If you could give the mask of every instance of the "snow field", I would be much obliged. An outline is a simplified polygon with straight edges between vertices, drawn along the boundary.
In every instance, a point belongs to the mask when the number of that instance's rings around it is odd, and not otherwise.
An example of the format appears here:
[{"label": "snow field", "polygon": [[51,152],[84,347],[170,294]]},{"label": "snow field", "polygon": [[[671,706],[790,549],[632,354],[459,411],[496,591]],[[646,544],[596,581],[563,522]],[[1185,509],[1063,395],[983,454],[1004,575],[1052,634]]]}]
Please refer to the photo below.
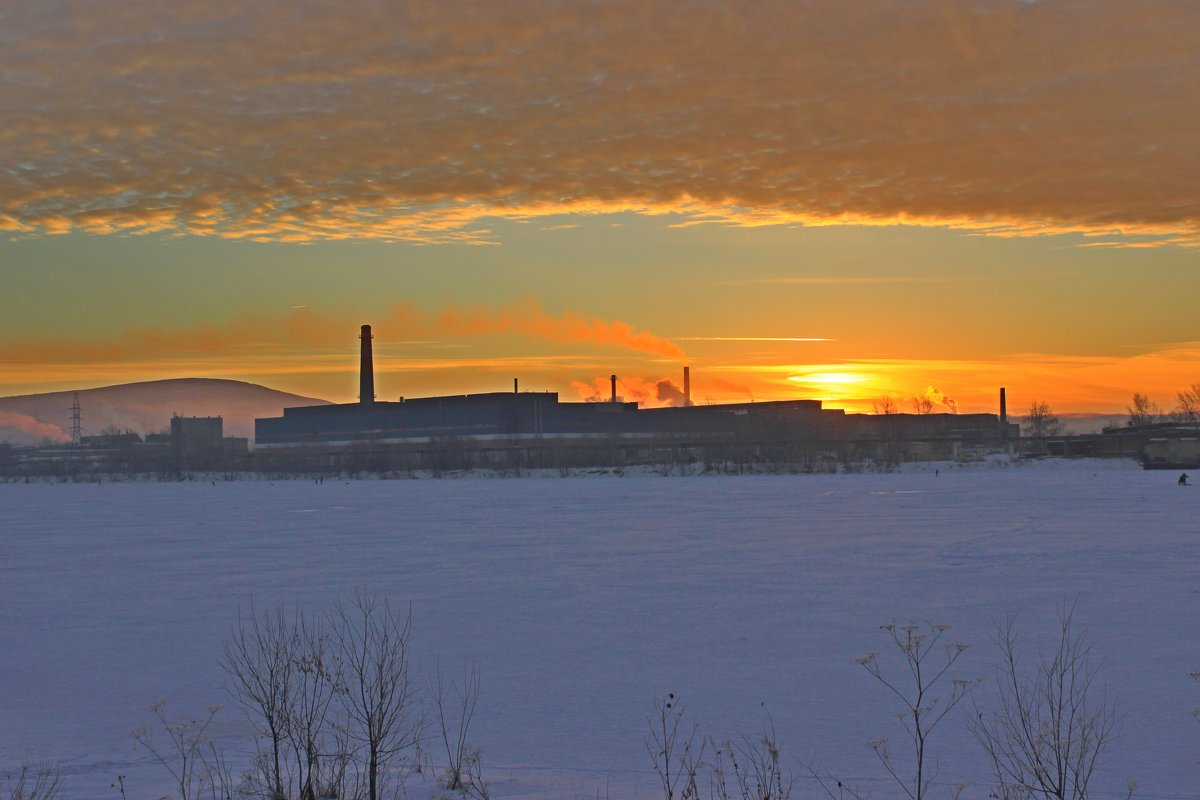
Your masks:
[{"label": "snow field", "polygon": [[[895,796],[865,741],[888,735],[898,756],[904,753],[894,702],[852,659],[879,650],[885,668],[899,669],[878,626],[893,619],[948,623],[951,637],[971,643],[958,676],[987,679],[996,660],[989,639],[993,620],[1013,611],[1028,642],[1054,632],[1056,603],[1072,598],[1104,661],[1103,677],[1127,715],[1096,797],[1122,796],[1126,778],[1137,778],[1142,798],[1197,797],[1200,726],[1189,711],[1200,704],[1200,686],[1186,676],[1200,665],[1199,490],[1176,487],[1176,473],[1142,471],[1130,462],[1047,462],[1022,466],[916,467],[894,474],[669,478],[370,481],[0,485],[0,775],[29,758],[63,763],[70,798],[117,797],[110,784],[125,773],[131,797],[156,797],[167,791],[166,776],[135,748],[128,732],[151,720],[146,706],[160,698],[181,715],[221,703],[216,735],[235,761],[250,751],[249,727],[224,692],[217,656],[239,609],[298,603],[313,613],[360,586],[413,606],[415,660],[427,677],[438,665],[452,678],[472,659],[482,666],[483,690],[473,733],[498,798],[550,798],[653,798],[654,781],[642,739],[654,696],[672,690],[717,738],[754,733],[765,701],[790,764],[814,760],[879,797]],[[942,783],[968,782],[964,797],[987,797],[988,768],[957,714],[933,738]],[[986,705],[990,689],[985,679],[975,698]]]}]

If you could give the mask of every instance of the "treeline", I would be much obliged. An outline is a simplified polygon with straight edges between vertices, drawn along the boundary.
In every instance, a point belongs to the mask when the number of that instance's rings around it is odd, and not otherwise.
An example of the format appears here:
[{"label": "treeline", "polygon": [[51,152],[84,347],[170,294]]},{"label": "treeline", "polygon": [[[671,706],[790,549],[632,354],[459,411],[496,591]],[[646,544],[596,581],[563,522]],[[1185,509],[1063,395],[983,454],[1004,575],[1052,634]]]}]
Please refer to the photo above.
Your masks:
[{"label": "treeline", "polygon": [[1128,415],[1128,424],[1133,427],[1163,422],[1171,422],[1181,424],[1200,424],[1200,383],[1196,383],[1177,392],[1175,408],[1166,412],[1146,395],[1134,392],[1131,404],[1127,407]]}]

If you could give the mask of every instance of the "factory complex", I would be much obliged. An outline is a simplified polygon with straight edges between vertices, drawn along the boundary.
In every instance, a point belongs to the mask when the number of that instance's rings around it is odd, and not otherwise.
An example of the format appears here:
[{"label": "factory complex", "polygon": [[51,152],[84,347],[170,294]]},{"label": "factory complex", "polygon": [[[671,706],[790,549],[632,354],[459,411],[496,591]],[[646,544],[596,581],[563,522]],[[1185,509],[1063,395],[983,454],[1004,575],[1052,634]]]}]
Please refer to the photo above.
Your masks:
[{"label": "factory complex", "polygon": [[0,479],[58,476],[151,475],[170,480],[189,474],[254,474],[270,476],[345,474],[412,475],[483,469],[518,475],[524,470],[646,467],[670,474],[705,472],[823,472],[888,468],[903,461],[980,460],[989,455],[1134,458],[1148,468],[1200,468],[1200,428],[1194,423],[1171,422],[1109,427],[1099,434],[1021,436],[1019,425],[1008,420],[1004,388],[998,389],[999,414],[848,414],[811,399],[695,405],[691,400],[690,368],[683,367],[683,397],[672,407],[646,408],[619,398],[617,376],[611,376],[611,396],[605,401],[562,402],[557,392],[522,391],[516,379],[510,391],[378,401],[375,394],[371,328],[361,327],[359,402],[283,408],[282,416],[254,419],[255,441],[224,435],[221,417],[171,417],[169,432],[143,436],[131,431],[82,436],[79,403],[75,396],[71,442],[21,447],[0,443]]},{"label": "factory complex", "polygon": [[361,330],[359,403],[287,408],[281,417],[256,419],[254,460],[268,470],[340,468],[367,462],[376,469],[509,468],[615,466],[696,462],[742,465],[753,463],[792,464],[809,469],[820,463],[862,461],[891,463],[911,458],[953,458],[1007,449],[1019,436],[1019,428],[1002,414],[848,414],[838,409],[824,409],[820,400],[802,400],[696,405],[690,399],[690,370],[684,366],[682,406],[644,409],[617,396],[617,376],[611,376],[612,394],[607,402],[562,402],[556,392],[522,392],[516,379],[512,391],[380,401],[375,398],[371,328],[365,324]]}]

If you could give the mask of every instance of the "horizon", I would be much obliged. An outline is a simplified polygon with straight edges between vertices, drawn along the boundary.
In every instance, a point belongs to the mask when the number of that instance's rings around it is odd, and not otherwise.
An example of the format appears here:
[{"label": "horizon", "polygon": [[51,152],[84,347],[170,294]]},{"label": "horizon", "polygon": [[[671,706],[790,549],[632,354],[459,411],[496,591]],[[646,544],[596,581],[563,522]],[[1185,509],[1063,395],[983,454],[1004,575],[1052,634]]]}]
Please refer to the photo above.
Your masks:
[{"label": "horizon", "polygon": [[806,399],[860,413],[887,395],[904,411],[920,396],[942,411],[996,412],[998,387],[1007,387],[1012,417],[1039,400],[1061,414],[1122,415],[1137,391],[1167,410],[1200,376],[1200,334],[1194,322],[1200,228],[1192,94],[1200,69],[1189,34],[1200,22],[1200,9],[1164,2],[1078,7],[1032,2],[858,6],[767,3],[745,9],[620,5],[586,16],[567,4],[508,12],[480,2],[466,15],[424,5],[388,10],[287,8],[273,0],[248,9],[223,3],[13,9],[0,54],[0,96],[11,117],[0,173],[0,236],[7,289],[0,297],[0,397],[187,376],[241,380],[332,402],[354,401],[358,324],[374,324],[379,399],[503,390],[512,380],[574,400],[605,392],[608,374],[621,375],[626,400],[666,405],[690,364],[695,402]]},{"label": "horizon", "polygon": [[[235,383],[275,393],[292,395],[299,398],[318,401],[323,404],[355,404],[359,400],[337,401],[322,397],[296,394],[265,384],[235,379],[198,376],[187,376],[174,378],[158,378],[113,384],[90,385],[25,394],[0,396],[0,400],[28,398],[59,394],[66,395],[163,383],[198,381],[210,381],[220,383]],[[1051,409],[1055,416],[1070,419],[1094,419],[1127,420],[1131,413],[1127,408],[1118,410],[1080,411]],[[998,413],[998,409],[973,411],[968,411],[934,407],[932,411],[918,411],[900,404],[896,410],[888,412],[872,410],[864,411],[843,410],[848,414],[856,413],[871,414],[892,413],[901,415],[942,414]],[[574,396],[560,397],[560,402],[607,402],[608,398],[595,394],[587,398]],[[376,404],[440,396],[436,395],[406,396],[401,395],[396,400],[376,399]],[[501,388],[484,389],[478,394],[509,394],[512,390]],[[1010,406],[1008,416],[1009,421],[1019,420],[1025,416],[1026,410],[1019,410],[1015,414]],[[518,390],[523,393],[554,392],[554,390],[532,389],[523,387]],[[1170,413],[1160,408],[1154,412],[1155,416],[1169,417]],[[640,401],[627,399],[618,391],[620,402],[635,402],[642,405]],[[822,403],[823,409],[836,408],[817,398],[810,398]],[[718,403],[711,400],[694,403],[700,405],[713,405]],[[621,377],[617,375],[619,391],[624,384]],[[656,404],[645,407],[658,408],[664,405]],[[734,400],[729,404],[736,405],[743,401]]]}]

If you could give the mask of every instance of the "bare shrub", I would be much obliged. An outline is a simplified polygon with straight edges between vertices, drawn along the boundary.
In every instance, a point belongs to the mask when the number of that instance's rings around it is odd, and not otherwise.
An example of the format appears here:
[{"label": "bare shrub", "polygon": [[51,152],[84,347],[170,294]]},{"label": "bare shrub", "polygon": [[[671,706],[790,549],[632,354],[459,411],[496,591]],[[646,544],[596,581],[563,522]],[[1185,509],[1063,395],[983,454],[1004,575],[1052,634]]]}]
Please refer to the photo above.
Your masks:
[{"label": "bare shrub", "polygon": [[389,781],[403,780],[412,763],[397,757],[420,741],[424,720],[411,677],[408,650],[411,615],[394,613],[386,601],[360,591],[350,599],[335,601],[333,613],[310,620],[298,607],[289,614],[282,606],[267,613],[240,616],[227,642],[221,664],[231,679],[229,690],[255,726],[263,744],[244,777],[240,793],[274,800],[332,798],[347,800],[380,800]]},{"label": "bare shrub", "polygon": [[[458,792],[462,797],[486,800],[490,797],[490,791],[482,776],[482,749],[469,743],[468,734],[480,693],[480,673],[478,665],[473,663],[465,669],[461,688],[456,686],[446,687],[439,667],[432,691],[437,712],[439,736],[447,758],[447,767],[441,778],[441,785],[448,790]],[[451,690],[455,696],[450,698]]]},{"label": "bare shrub", "polygon": [[713,754],[711,765],[711,794],[714,800],[790,800],[795,779],[790,770],[784,769],[773,719],[764,707],[763,729],[755,736],[744,736],[738,741],[712,742]]},{"label": "bare shrub", "polygon": [[22,764],[15,777],[6,775],[4,788],[0,795],[3,800],[53,800],[59,796],[63,788],[64,778],[61,769],[55,764],[46,763],[38,765]]},{"label": "bare shrub", "polygon": [[645,745],[661,787],[663,800],[699,800],[700,796],[697,777],[702,765],[706,743],[699,735],[699,722],[693,721],[688,725],[684,725],[684,712],[673,692],[663,697],[656,697],[654,703],[654,712],[647,718],[648,732],[645,738]]},{"label": "bare shrub", "polygon": [[[901,701],[902,706],[897,716],[905,730],[912,754],[911,774],[904,774],[905,769],[895,762],[885,737],[868,743],[892,779],[911,800],[923,800],[929,796],[929,788],[938,773],[937,761],[930,759],[928,747],[930,736],[947,715],[969,692],[976,681],[952,678],[947,675],[970,645],[959,642],[941,643],[949,626],[931,623],[898,625],[894,622],[881,627],[888,635],[903,664],[899,679],[885,674],[879,663],[879,652],[854,660]],[[949,688],[943,684],[949,679]]]},{"label": "bare shrub", "polygon": [[1013,615],[998,624],[995,639],[1001,658],[996,674],[996,708],[976,711],[971,730],[989,756],[1000,798],[1053,798],[1057,800],[1087,800],[1093,771],[1115,737],[1120,716],[1117,703],[1097,681],[1100,665],[1085,631],[1075,624],[1073,606],[1059,608],[1057,637],[1048,647],[1037,646],[1033,664],[1025,665]]},{"label": "bare shrub", "polygon": [[[159,701],[150,706],[157,722],[156,727],[143,726],[131,733],[135,741],[169,772],[174,781],[174,787],[179,800],[195,800],[229,798],[233,792],[229,771],[220,752],[206,733],[220,707],[214,706],[207,708],[204,716],[197,718],[183,718],[168,720],[164,710],[166,701]],[[165,743],[156,738],[156,731],[166,738]]]}]

